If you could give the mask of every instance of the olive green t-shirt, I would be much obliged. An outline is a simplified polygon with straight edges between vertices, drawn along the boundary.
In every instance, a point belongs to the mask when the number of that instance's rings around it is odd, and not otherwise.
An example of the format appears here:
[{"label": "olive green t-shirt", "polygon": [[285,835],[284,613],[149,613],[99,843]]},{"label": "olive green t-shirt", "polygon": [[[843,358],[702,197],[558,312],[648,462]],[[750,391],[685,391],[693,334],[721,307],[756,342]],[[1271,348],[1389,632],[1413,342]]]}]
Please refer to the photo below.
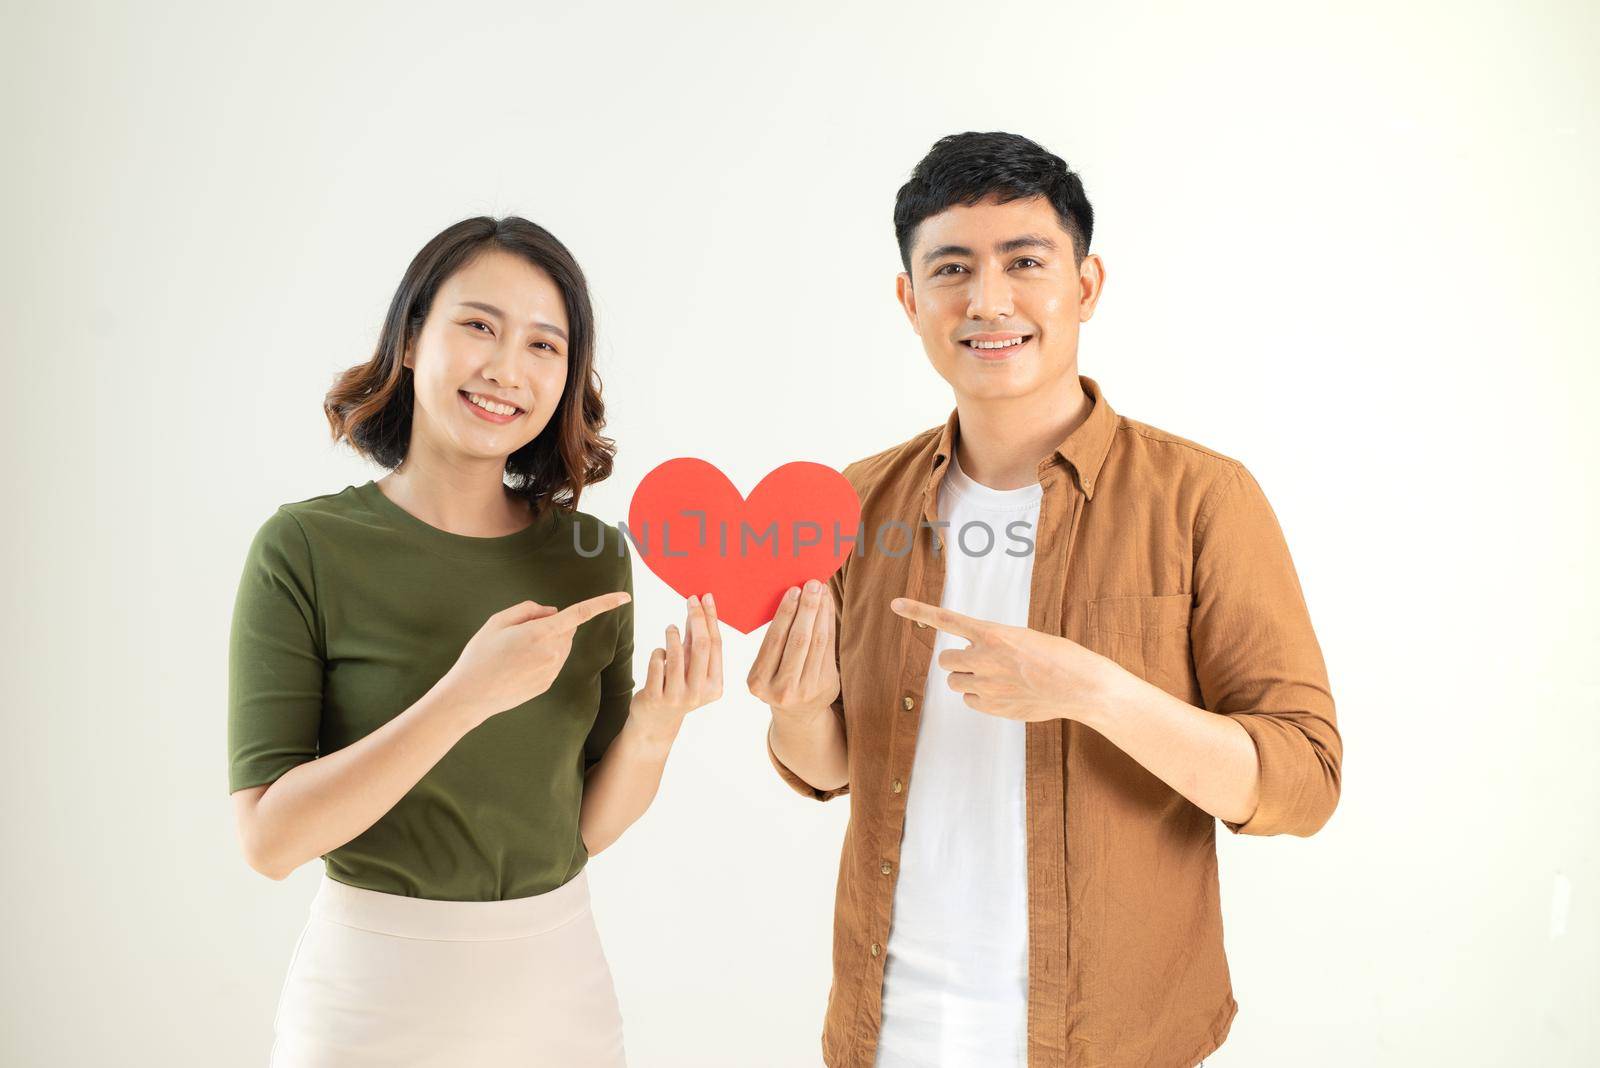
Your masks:
[{"label": "olive green t-shirt", "polygon": [[[504,537],[470,537],[442,531],[409,514],[371,482],[282,506],[261,525],[248,551],[233,611],[230,641],[228,738],[230,792],[274,781],[291,768],[355,742],[413,705],[445,674],[490,615],[526,599],[560,608],[607,591],[632,590],[630,554],[618,529],[582,512],[550,507],[526,529]],[[374,826],[325,856],[328,877],[359,887],[414,897],[451,900],[497,900],[541,894],[576,877],[589,856],[578,831],[584,776],[622,728],[633,692],[633,606],[631,601],[578,627],[565,666],[545,694],[492,717],[465,735]]]}]

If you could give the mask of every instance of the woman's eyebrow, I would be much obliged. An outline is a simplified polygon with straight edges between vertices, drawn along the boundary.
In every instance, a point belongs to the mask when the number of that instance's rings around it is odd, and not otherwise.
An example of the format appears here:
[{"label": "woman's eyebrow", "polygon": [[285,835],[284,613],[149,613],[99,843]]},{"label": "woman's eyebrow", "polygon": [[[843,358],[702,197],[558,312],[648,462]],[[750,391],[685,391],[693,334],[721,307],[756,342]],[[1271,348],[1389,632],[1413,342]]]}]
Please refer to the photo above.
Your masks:
[{"label": "woman's eyebrow", "polygon": [[[505,320],[505,313],[500,309],[488,303],[473,301],[461,301],[458,306],[480,310]],[[536,321],[530,325],[543,328],[557,335],[563,340],[569,340],[566,332],[553,324]]]}]

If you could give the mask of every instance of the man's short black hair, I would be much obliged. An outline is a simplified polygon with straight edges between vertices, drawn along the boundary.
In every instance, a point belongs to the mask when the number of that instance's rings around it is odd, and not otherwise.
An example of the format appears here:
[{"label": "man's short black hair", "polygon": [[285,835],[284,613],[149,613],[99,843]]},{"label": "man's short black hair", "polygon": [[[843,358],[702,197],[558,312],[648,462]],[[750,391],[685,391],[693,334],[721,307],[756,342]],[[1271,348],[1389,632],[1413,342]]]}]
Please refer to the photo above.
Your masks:
[{"label": "man's short black hair", "polygon": [[909,180],[898,190],[894,212],[895,231],[904,269],[910,273],[910,249],[917,226],[925,219],[958,204],[968,206],[992,196],[1003,202],[1041,196],[1053,205],[1063,229],[1073,238],[1075,265],[1080,266],[1088,252],[1093,229],[1093,211],[1078,175],[1060,158],[1026,137],[1004,132],[968,132],[941,137],[916,166]]}]

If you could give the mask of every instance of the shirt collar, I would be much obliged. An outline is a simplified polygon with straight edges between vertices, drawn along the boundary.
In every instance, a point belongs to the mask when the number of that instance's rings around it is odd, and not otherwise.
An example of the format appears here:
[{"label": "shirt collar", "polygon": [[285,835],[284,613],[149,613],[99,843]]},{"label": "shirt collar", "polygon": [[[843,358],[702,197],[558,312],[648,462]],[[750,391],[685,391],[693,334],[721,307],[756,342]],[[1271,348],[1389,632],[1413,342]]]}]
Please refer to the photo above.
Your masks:
[{"label": "shirt collar", "polygon": [[[1073,470],[1087,498],[1092,499],[1102,466],[1110,447],[1117,423],[1116,414],[1104,398],[1097,382],[1091,377],[1079,374],[1079,383],[1092,404],[1088,415],[1056,448],[1051,456],[1040,462],[1040,475],[1059,458]],[[931,462],[930,487],[936,485],[958,437],[958,409],[952,411],[941,433]]]}]

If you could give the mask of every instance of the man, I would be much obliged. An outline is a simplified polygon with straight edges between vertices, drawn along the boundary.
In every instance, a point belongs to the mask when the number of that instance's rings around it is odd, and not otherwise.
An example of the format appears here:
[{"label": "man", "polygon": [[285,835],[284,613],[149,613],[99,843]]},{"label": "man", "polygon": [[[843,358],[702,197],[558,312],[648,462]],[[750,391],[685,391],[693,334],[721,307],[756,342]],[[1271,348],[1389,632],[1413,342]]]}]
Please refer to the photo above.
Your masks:
[{"label": "man", "polygon": [[854,798],[839,871],[831,989],[821,1047],[829,1068],[956,1066],[1194,1066],[1223,1043],[1236,1011],[1224,955],[1215,852],[1215,820],[1237,833],[1311,835],[1337,805],[1342,748],[1323,659],[1281,529],[1258,483],[1239,461],[1113,411],[1095,379],[1077,373],[1079,325],[1091,317],[1105,280],[1102,259],[1088,252],[1094,217],[1079,180],[1056,155],[1017,135],[964,133],[939,140],[897,195],[898,297],[935,370],[951,384],[957,406],[944,424],[844,469],[862,501],[863,536],[829,586],[790,592],[768,630],[748,683],[771,708],[768,755],[786,783],[823,802],[848,792]]}]

